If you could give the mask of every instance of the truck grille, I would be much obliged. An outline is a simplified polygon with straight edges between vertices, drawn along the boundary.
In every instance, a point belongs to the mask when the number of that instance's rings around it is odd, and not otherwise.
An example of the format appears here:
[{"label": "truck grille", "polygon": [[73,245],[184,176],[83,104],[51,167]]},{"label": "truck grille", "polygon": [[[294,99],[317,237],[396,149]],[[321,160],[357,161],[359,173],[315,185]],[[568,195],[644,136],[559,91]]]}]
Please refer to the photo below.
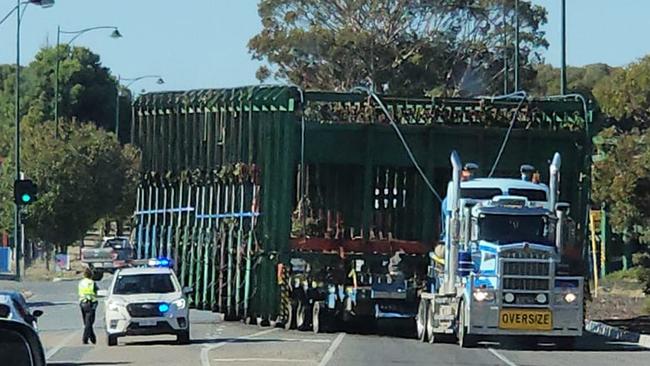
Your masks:
[{"label": "truck grille", "polygon": [[127,305],[127,310],[132,317],[159,317],[163,315],[159,310],[159,305],[162,303],[135,303]]},{"label": "truck grille", "polygon": [[529,250],[517,250],[513,251],[501,252],[502,262],[503,288],[504,292],[508,290],[515,291],[519,290],[524,291],[548,291],[550,285],[551,267],[550,263],[551,253],[543,251]]}]

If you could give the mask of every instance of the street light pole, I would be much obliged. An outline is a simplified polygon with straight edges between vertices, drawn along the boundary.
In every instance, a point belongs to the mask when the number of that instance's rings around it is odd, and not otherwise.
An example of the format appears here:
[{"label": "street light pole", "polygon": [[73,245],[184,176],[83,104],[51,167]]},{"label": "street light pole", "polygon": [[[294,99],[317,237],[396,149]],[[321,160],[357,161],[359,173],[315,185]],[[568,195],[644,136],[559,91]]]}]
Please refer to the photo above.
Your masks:
[{"label": "street light pole", "polygon": [[[15,97],[15,180],[20,180],[21,176],[20,163],[20,79],[20,25],[21,21],[20,10],[21,0],[17,0],[16,15],[17,13],[16,50]],[[21,270],[20,261],[22,256],[21,239],[21,226],[20,207],[16,202],[15,206],[14,229],[14,235],[16,275],[16,280],[20,281],[21,275]]]},{"label": "street light pole", "polygon": [[[15,9],[16,13],[16,58],[15,89],[15,176],[15,180],[19,180],[23,177],[21,176],[20,157],[20,41],[21,13],[20,6],[24,4],[27,5],[31,3],[46,8],[50,7],[54,5],[54,0],[35,0],[25,1],[17,0]],[[15,257],[16,272],[15,279],[21,281],[22,238],[22,229],[20,213],[20,207],[16,202],[14,213],[14,235]],[[0,22],[1,24],[11,13],[11,12]]]},{"label": "street light pole", "polygon": [[118,74],[116,89],[116,100],[115,125],[115,134],[117,139],[119,140],[119,120],[120,112],[119,114],[120,104],[120,81],[131,81],[124,87],[128,89],[133,83],[134,83],[140,80],[151,78],[157,78],[156,84],[164,84],[163,78],[159,75],[146,75],[135,78],[122,78]]},{"label": "street light pole", "polygon": [[66,44],[66,50],[72,43],[75,40],[80,36],[85,33],[96,30],[108,29],[112,29],[113,31],[110,36],[112,38],[121,38],[122,36],[117,27],[113,26],[99,26],[87,28],[77,31],[62,31],[58,25],[57,28],[57,39],[55,57],[56,61],[55,70],[54,110],[55,130],[55,135],[57,139],[59,136],[59,111],[58,107],[59,103],[59,79],[60,57],[60,35],[65,34],[74,35]]},{"label": "street light pole", "polygon": [[566,1],[562,0],[561,7],[562,5],[561,14],[561,65],[561,69],[560,80],[561,78],[560,93],[561,95],[565,95],[567,86],[566,71]]}]

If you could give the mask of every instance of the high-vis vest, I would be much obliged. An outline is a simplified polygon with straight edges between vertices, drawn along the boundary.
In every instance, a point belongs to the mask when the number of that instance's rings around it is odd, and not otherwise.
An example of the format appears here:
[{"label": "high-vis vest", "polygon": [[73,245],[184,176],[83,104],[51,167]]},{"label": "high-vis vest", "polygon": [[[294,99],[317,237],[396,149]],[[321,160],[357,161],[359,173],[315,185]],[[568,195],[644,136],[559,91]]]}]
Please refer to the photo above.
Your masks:
[{"label": "high-vis vest", "polygon": [[94,281],[90,279],[84,278],[79,282],[78,286],[78,290],[79,300],[81,301],[85,300],[93,302],[96,301],[95,285]]}]

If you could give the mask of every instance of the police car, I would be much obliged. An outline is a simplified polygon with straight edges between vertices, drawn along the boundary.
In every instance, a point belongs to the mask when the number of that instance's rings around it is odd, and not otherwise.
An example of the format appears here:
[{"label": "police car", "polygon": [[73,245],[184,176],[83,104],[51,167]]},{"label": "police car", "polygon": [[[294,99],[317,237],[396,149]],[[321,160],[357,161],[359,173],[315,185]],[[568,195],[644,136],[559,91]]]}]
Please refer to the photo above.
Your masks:
[{"label": "police car", "polygon": [[176,335],[178,344],[186,344],[190,342],[189,306],[187,296],[194,291],[190,288],[182,288],[173,270],[169,268],[170,262],[168,259],[149,260],[148,267],[120,269],[115,275],[109,288],[106,292],[100,290],[98,295],[106,297],[105,304],[105,318],[108,346],[115,346],[119,337],[134,335],[156,335],[165,334]]}]

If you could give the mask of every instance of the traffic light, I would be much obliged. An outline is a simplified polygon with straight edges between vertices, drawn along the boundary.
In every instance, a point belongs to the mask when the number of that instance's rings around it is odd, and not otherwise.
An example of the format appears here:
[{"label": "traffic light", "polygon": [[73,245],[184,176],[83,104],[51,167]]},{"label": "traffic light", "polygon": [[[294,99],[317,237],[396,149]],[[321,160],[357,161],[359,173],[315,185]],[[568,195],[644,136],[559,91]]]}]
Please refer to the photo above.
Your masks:
[{"label": "traffic light", "polygon": [[37,185],[32,182],[33,181],[26,179],[21,180],[16,180],[14,184],[14,193],[15,203],[18,205],[27,205],[33,203],[37,198]]}]

